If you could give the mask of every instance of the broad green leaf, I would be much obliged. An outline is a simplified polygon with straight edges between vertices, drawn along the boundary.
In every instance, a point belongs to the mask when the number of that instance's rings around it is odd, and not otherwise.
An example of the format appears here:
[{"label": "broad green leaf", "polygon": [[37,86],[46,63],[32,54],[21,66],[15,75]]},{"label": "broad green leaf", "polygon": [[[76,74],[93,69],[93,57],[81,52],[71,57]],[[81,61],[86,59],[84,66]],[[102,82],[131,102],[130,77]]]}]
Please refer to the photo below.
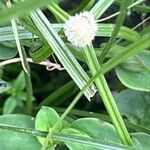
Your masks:
[{"label": "broad green leaf", "polygon": [[[74,135],[76,138],[76,140],[70,140],[69,136],[68,136],[68,139],[67,136],[65,141],[63,141],[67,146],[69,149],[74,150],[99,150],[115,150],[113,149],[119,150],[123,150],[130,149],[129,147],[125,147],[123,148],[118,136],[116,132],[115,131],[114,127],[110,124],[106,122],[101,121],[95,118],[81,118],[83,119],[79,119],[73,122],[69,128],[63,128],[60,132],[65,135],[70,135]],[[103,143],[102,145],[98,145],[101,143]],[[116,144],[115,148],[114,145],[114,144]]]},{"label": "broad green leaf", "polygon": [[135,146],[135,150],[137,148],[138,149],[145,150],[149,150],[150,146],[150,141],[149,143],[150,139],[150,135],[149,134],[141,133],[140,133],[136,132],[138,133],[133,133],[130,135],[136,139],[133,139]]},{"label": "broad green leaf", "polygon": [[[36,138],[36,137],[27,134],[15,132],[4,129],[0,129],[0,149],[9,150],[28,150],[26,149],[34,150],[38,150],[42,147]],[[34,128],[34,119],[28,116],[22,115],[4,115],[0,116],[0,124],[4,124],[18,127],[33,128]]]},{"label": "broad green leaf", "polygon": [[2,93],[8,90],[9,90],[10,87],[9,87],[8,83],[0,79],[0,93]]},{"label": "broad green leaf", "polygon": [[[137,67],[134,69],[132,70],[130,69],[126,69],[121,66],[117,67],[116,70],[117,75],[120,81],[126,86],[132,89],[143,91],[150,91],[150,52],[148,51],[143,51],[141,52],[135,56],[137,61],[137,63],[141,64],[140,70],[138,67],[139,66],[135,66],[135,63],[130,63],[130,67],[131,66],[133,65],[133,69],[135,67]],[[138,69],[136,72],[135,69],[137,68]]]},{"label": "broad green leaf", "polygon": [[17,99],[15,97],[11,96],[9,97],[5,100],[5,102],[3,108],[3,114],[8,114],[12,113],[15,108],[17,105]]},{"label": "broad green leaf", "polygon": [[1,44],[0,45],[0,59],[3,60],[12,58],[17,55],[17,50],[14,48],[7,47]]},{"label": "broad green leaf", "polygon": [[[52,128],[54,124],[58,121],[59,117],[57,113],[54,109],[47,107],[42,107],[38,113],[37,114],[35,120],[35,129],[42,131],[49,131],[50,129],[51,128]],[[37,137],[40,143],[43,144],[45,139],[46,138]]]},{"label": "broad green leaf", "polygon": [[[97,148],[94,148],[90,146],[88,146],[84,144],[82,144],[75,142],[65,141],[67,142],[64,142],[67,147],[71,150],[97,150]],[[61,130],[62,135],[63,134],[74,135],[75,136],[89,138],[90,140],[90,136],[89,136],[85,133],[73,128],[65,128],[67,129],[63,128],[65,129]]]},{"label": "broad green leaf", "polygon": [[107,9],[114,1],[115,0],[99,0],[93,7],[90,11],[95,17],[95,19],[98,19]]},{"label": "broad green leaf", "polygon": [[71,128],[74,128],[80,131],[85,133],[91,137],[92,138],[101,140],[106,141],[117,143],[121,143],[121,142],[118,135],[117,134],[115,128],[111,124],[100,120],[96,118],[81,118],[83,119],[79,119],[75,121],[71,124]]},{"label": "broad green leaf", "polygon": [[142,92],[143,91],[138,91],[127,89],[128,90],[124,90],[114,96],[115,99],[118,107],[122,115],[127,117],[127,118],[131,123],[144,126],[150,128],[150,113],[149,109],[150,105],[150,93]]}]

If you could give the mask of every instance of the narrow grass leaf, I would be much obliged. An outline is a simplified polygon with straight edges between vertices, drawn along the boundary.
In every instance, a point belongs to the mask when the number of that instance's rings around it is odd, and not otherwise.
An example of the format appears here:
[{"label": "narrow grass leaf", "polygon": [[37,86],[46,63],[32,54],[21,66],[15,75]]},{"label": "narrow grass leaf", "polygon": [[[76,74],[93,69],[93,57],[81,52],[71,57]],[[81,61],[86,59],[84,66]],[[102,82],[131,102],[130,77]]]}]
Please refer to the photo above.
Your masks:
[{"label": "narrow grass leaf", "polygon": [[110,5],[115,1],[113,0],[99,0],[95,5],[90,11],[95,17],[95,19],[97,19],[106,11],[109,6],[110,8]]},{"label": "narrow grass leaf", "polygon": [[[26,67],[25,62],[25,58],[24,58],[21,46],[18,33],[17,28],[16,21],[13,19],[11,19],[11,22],[14,35],[16,44],[18,51],[21,61],[22,66],[24,70],[27,74],[29,74],[28,69]],[[6,3],[9,8],[11,7],[11,3],[12,2],[8,1]]]},{"label": "narrow grass leaf", "polygon": [[[57,141],[68,142],[72,142],[79,143],[84,145],[88,145],[89,147],[98,149],[103,150],[134,150],[134,148],[118,144],[108,142],[99,140],[92,139],[86,138],[81,137],[77,136],[62,134],[58,134],[54,133],[52,136],[52,139]],[[47,132],[36,130],[30,127],[23,127],[21,128],[17,126],[1,123],[0,125],[0,129],[6,129],[4,130],[10,133],[10,131],[16,132],[16,134],[23,133],[26,135],[30,135],[35,136],[45,137],[47,134]],[[16,118],[22,117],[26,117],[26,118],[29,116],[20,116]],[[9,115],[9,118],[11,118],[11,115]]]},{"label": "narrow grass leaf", "polygon": [[79,6],[69,11],[69,14],[74,14],[79,12],[82,11],[88,10],[92,7],[96,0],[82,0]]}]

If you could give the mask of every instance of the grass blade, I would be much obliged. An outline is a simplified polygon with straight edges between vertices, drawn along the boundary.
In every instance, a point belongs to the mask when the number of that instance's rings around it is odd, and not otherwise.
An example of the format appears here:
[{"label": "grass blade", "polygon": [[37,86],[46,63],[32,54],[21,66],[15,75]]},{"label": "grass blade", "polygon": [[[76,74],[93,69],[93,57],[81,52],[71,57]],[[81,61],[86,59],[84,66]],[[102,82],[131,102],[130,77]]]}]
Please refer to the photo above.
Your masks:
[{"label": "grass blade", "polygon": [[[95,148],[101,150],[107,150],[105,149],[110,150],[133,150],[133,148],[131,147],[126,146],[118,144],[108,142],[104,141],[97,140],[93,139],[85,138],[77,136],[73,136],[71,135],[54,133],[52,136],[52,139],[56,141],[67,142],[75,142],[80,144],[84,144],[85,145],[90,146],[90,148],[94,148],[95,150]],[[33,136],[37,136],[44,137],[47,135],[47,132],[43,131],[36,130],[31,128],[24,128],[13,126],[8,125],[4,124],[0,124],[0,129],[8,130],[11,131],[21,133],[28,134]]]},{"label": "grass blade", "polygon": [[91,10],[90,9],[91,15],[92,13],[95,17],[95,19],[98,19],[107,9],[114,1],[115,0],[99,0]]}]

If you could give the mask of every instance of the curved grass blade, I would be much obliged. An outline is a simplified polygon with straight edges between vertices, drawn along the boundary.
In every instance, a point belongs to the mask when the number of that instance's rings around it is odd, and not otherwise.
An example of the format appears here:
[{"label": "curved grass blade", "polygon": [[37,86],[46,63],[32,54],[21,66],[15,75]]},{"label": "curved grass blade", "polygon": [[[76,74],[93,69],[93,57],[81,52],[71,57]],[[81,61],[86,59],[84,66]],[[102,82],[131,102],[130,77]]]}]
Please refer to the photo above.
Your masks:
[{"label": "curved grass blade", "polygon": [[99,0],[95,5],[95,7],[94,5],[90,11],[95,17],[95,19],[98,19],[107,9],[114,1],[115,0]]}]

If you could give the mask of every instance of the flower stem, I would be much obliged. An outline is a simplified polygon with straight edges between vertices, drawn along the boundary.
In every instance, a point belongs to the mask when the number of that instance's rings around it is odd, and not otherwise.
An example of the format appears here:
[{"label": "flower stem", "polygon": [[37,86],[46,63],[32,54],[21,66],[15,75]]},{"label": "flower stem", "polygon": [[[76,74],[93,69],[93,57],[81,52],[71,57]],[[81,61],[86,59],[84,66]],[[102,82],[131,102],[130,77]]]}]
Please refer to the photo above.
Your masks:
[{"label": "flower stem", "polygon": [[[104,76],[102,75],[94,81],[97,87],[97,89],[102,98],[104,104],[107,110],[118,133],[123,144],[128,145],[133,145],[132,141],[127,130],[122,118],[120,114],[116,104],[114,100],[110,90],[108,86]],[[84,48],[84,52],[83,52],[89,67],[93,76],[96,74],[100,67],[99,63],[96,56],[93,46],[91,45],[92,46],[87,46]]]},{"label": "flower stem", "polygon": [[24,72],[25,74],[26,88],[27,95],[26,99],[27,97],[26,102],[26,107],[25,108],[26,114],[29,114],[29,116],[32,112],[32,95],[33,97],[32,85],[30,73],[30,69],[29,64],[27,60],[26,53],[23,47],[22,46],[22,51],[24,63],[26,68],[27,68],[27,73],[25,70]]}]

